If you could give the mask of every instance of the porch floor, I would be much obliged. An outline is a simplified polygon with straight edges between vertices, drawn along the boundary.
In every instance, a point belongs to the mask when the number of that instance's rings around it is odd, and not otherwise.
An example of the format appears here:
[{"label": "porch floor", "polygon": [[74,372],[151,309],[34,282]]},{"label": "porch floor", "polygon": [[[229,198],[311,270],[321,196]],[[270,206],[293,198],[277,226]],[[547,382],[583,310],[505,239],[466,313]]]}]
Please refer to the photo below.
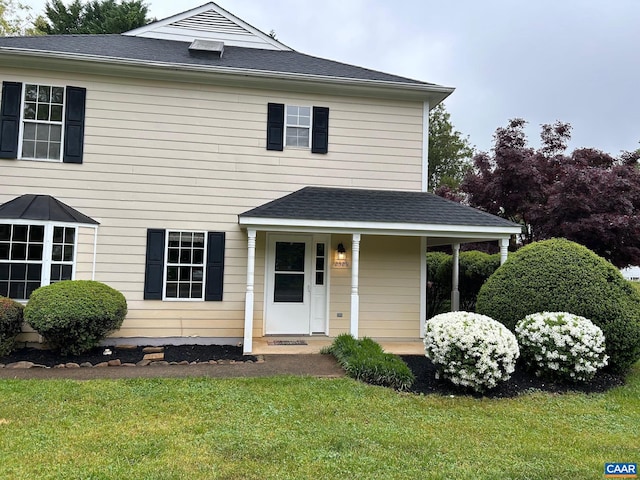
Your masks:
[{"label": "porch floor", "polygon": [[[266,354],[270,355],[275,354],[309,354],[320,353],[322,348],[331,345],[333,338],[324,336],[272,336],[267,337],[259,337],[253,338],[253,348],[252,355]],[[402,355],[424,355],[424,345],[421,339],[381,339],[373,339],[378,342],[386,352]],[[308,345],[268,345],[270,341],[290,341],[301,340],[305,341]]]}]

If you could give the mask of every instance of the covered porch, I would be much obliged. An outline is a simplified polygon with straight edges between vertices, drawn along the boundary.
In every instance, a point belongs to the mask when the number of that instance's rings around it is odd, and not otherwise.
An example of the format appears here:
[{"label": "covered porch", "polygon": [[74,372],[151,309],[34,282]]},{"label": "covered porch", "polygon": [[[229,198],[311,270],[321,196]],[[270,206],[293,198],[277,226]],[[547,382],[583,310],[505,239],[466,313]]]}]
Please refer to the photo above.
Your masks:
[{"label": "covered porch", "polygon": [[[520,232],[520,226],[490,214],[446,200],[431,193],[307,187],[239,215],[239,224],[247,233],[247,282],[245,295],[244,352],[283,353],[318,351],[340,333],[349,333],[356,337],[366,336],[380,340],[391,353],[422,352],[421,336],[426,314],[426,246],[453,245],[454,258],[452,306],[457,310],[457,257],[461,243],[499,240],[502,260],[506,260],[510,235]],[[286,345],[274,343],[279,336],[283,341],[292,336],[303,338],[307,345]],[[256,257],[260,262],[257,276]]]},{"label": "covered porch", "polygon": [[[257,337],[253,338],[253,349],[252,354],[256,355],[261,354],[314,354],[321,353],[322,349],[329,346],[333,342],[333,338],[327,336],[291,337],[269,336],[267,337]],[[386,352],[393,353],[399,355],[424,355],[424,345],[421,339],[378,339],[376,340]]]}]

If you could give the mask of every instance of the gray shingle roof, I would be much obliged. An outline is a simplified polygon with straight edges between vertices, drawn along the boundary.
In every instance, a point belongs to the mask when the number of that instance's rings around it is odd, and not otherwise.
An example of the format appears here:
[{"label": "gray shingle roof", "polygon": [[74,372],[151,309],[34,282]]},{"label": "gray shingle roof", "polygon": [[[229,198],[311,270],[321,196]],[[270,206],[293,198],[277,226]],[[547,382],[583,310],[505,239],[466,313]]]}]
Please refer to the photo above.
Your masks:
[{"label": "gray shingle roof", "polygon": [[47,221],[84,224],[93,225],[98,225],[98,222],[51,196],[47,195],[40,195],[26,194],[0,205],[0,220],[10,220],[14,219]]},{"label": "gray shingle roof", "polygon": [[225,46],[222,58],[198,58],[190,55],[188,48],[191,43],[114,34],[116,35],[60,35],[29,37],[0,37],[0,50],[4,47],[64,54],[90,55],[99,57],[146,62],[199,66],[214,66],[228,68],[257,70],[278,73],[292,73],[351,79],[391,82],[427,86],[432,84],[312,56],[293,51],[281,51],[230,46]]},{"label": "gray shingle roof", "polygon": [[243,213],[240,217],[249,218],[301,219],[312,220],[359,222],[404,223],[432,225],[446,225],[492,227],[519,227],[517,224],[485,212],[444,199],[434,194],[421,192],[349,189],[316,187],[306,187],[295,192]]}]

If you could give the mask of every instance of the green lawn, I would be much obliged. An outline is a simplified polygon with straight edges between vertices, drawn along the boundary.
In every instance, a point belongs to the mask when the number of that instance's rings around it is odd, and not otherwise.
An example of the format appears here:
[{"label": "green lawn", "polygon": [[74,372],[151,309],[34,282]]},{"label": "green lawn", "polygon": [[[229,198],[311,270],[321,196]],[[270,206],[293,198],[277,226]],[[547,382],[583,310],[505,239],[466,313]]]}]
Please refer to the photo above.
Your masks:
[{"label": "green lawn", "polygon": [[640,462],[640,364],[636,364],[627,386],[599,395],[535,393],[515,399],[488,400],[459,397],[416,396],[362,384],[349,379],[275,378],[251,379],[164,379],[73,381],[0,380],[0,479],[289,479],[414,478],[577,479],[602,478],[604,462]]}]

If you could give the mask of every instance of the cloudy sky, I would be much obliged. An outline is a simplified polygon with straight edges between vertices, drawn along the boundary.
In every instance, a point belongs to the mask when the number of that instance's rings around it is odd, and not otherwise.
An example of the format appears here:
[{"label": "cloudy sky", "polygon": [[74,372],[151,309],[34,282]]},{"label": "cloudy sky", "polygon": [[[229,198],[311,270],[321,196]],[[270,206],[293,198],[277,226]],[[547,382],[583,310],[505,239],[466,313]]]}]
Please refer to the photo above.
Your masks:
[{"label": "cloudy sky", "polygon": [[[264,32],[274,30],[280,41],[301,52],[457,88],[445,102],[455,126],[480,150],[491,149],[493,132],[512,118],[521,117],[529,122],[527,133],[532,144],[537,146],[540,124],[561,120],[573,124],[573,139],[569,147],[594,147],[616,155],[621,151],[640,149],[640,0],[451,0],[447,2],[426,0],[219,0],[218,4]],[[204,4],[205,0],[149,0],[150,15],[161,19]],[[29,0],[35,14],[43,12],[44,0]]]}]

